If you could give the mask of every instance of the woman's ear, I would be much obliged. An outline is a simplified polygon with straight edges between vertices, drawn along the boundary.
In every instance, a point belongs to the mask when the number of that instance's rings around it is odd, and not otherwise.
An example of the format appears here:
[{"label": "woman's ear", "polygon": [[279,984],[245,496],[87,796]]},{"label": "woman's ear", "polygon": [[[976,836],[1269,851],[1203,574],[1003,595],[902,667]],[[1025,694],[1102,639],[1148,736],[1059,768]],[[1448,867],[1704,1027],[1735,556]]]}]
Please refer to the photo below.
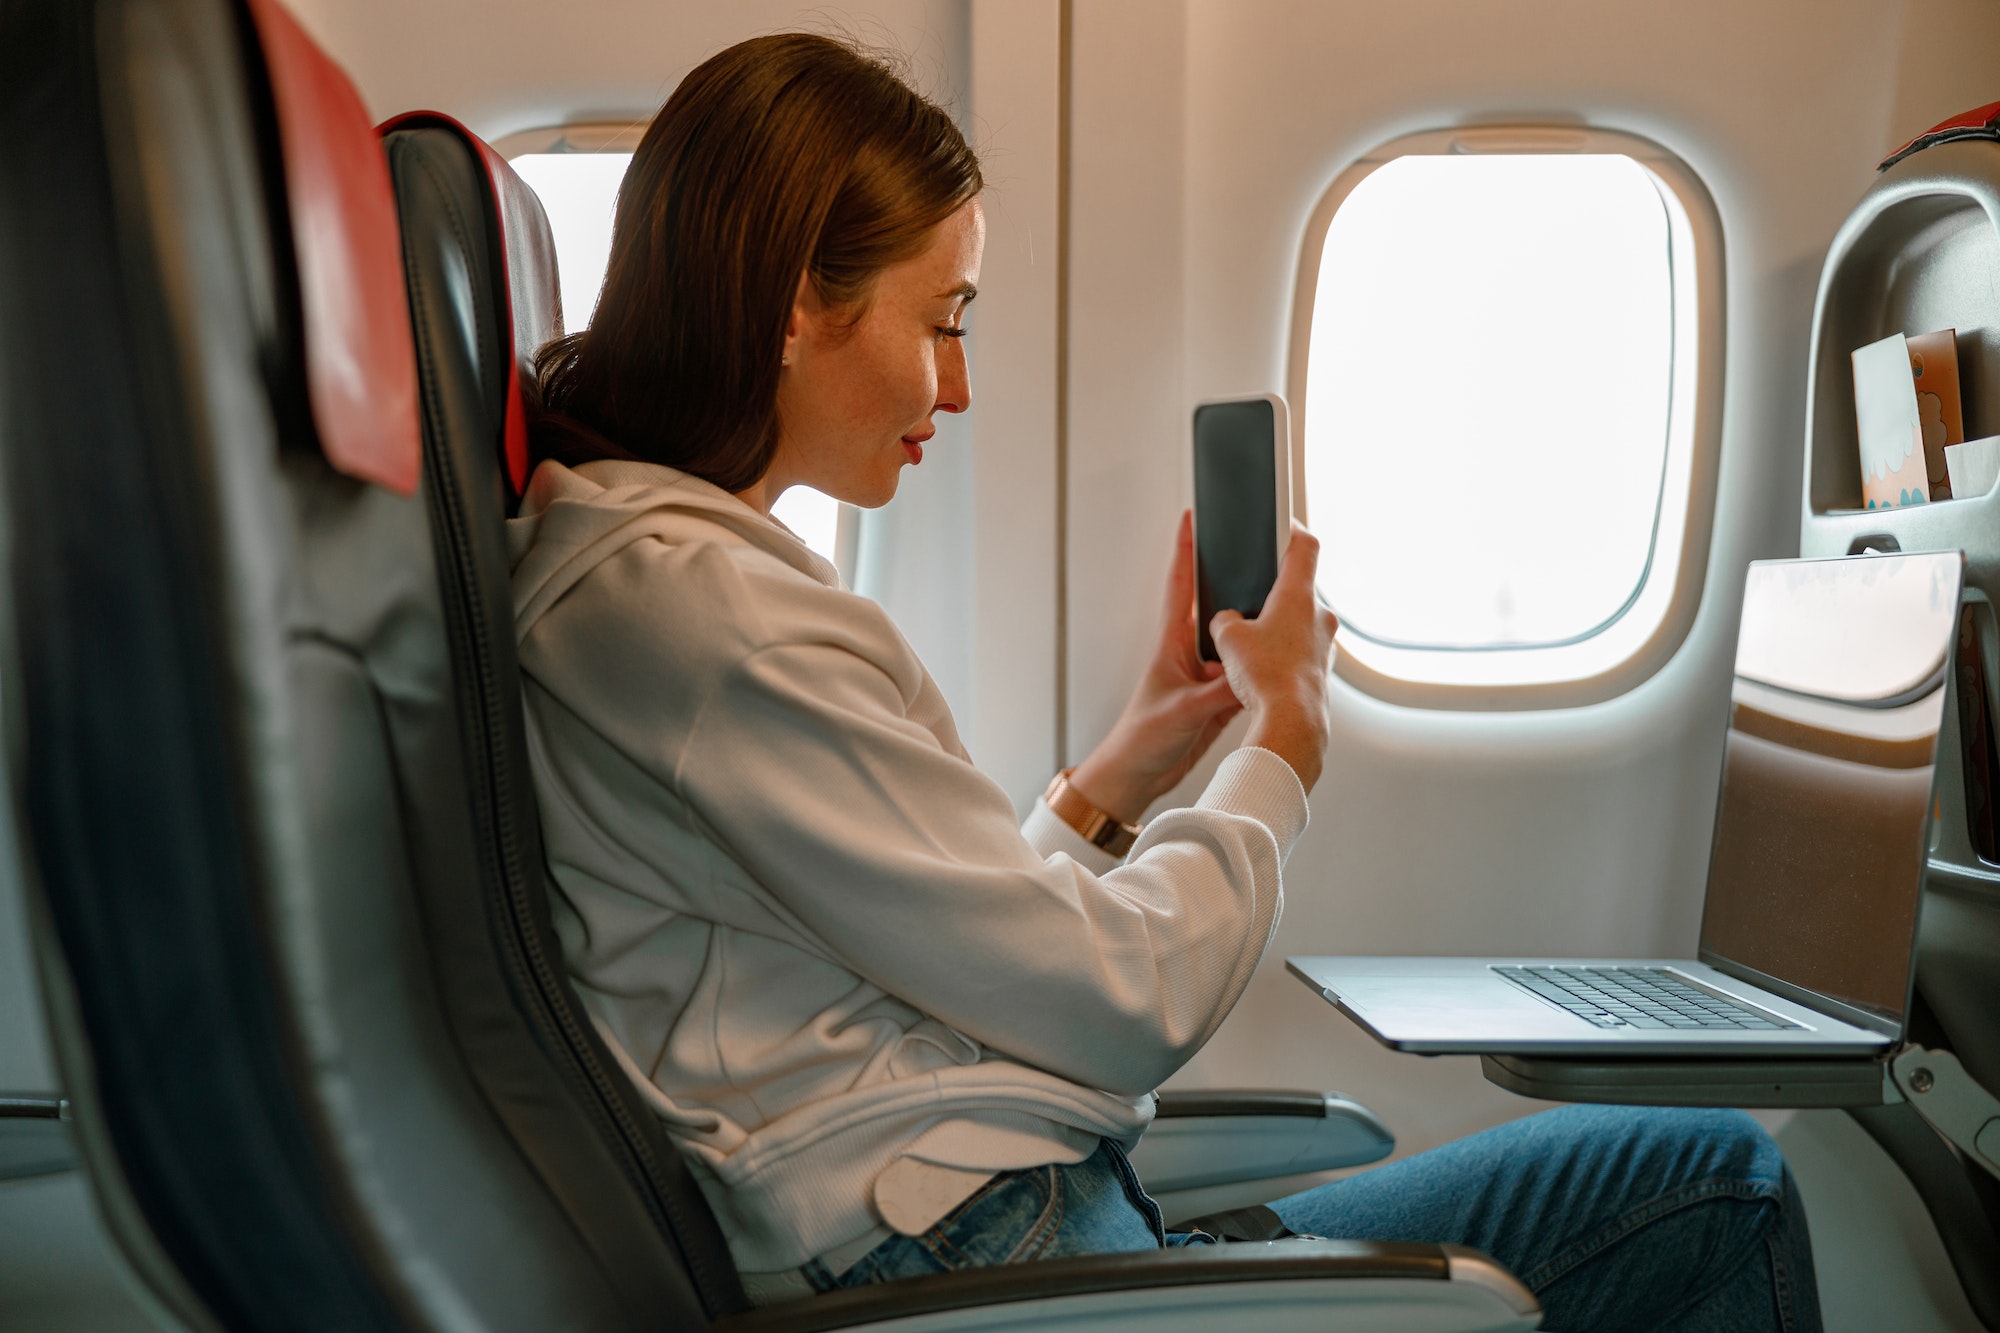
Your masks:
[{"label": "woman's ear", "polygon": [[801,340],[812,326],[819,305],[816,293],[811,286],[809,274],[802,273],[787,325],[780,364],[788,367],[793,363]]}]

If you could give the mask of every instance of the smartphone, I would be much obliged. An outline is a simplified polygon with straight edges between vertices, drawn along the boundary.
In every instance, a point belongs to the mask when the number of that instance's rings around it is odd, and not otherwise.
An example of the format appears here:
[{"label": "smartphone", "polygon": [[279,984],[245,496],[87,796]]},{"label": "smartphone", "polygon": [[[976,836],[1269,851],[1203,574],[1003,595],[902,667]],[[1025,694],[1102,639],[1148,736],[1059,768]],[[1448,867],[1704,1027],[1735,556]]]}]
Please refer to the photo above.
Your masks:
[{"label": "smartphone", "polygon": [[1201,402],[1193,413],[1194,513],[1200,655],[1204,660],[1219,661],[1209,630],[1209,622],[1219,610],[1232,609],[1254,619],[1273,585],[1290,535],[1291,496],[1288,414],[1282,397],[1267,395]]}]

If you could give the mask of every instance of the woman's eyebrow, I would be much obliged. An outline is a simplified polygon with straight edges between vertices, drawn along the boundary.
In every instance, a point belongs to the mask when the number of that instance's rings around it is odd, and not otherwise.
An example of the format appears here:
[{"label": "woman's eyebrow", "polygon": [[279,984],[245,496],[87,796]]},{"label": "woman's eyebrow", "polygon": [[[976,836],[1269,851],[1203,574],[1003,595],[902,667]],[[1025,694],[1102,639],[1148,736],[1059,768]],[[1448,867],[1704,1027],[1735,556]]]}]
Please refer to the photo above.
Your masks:
[{"label": "woman's eyebrow", "polygon": [[977,297],[978,291],[977,286],[968,281],[960,284],[940,294],[937,299],[941,300],[956,298],[963,303],[968,303]]}]

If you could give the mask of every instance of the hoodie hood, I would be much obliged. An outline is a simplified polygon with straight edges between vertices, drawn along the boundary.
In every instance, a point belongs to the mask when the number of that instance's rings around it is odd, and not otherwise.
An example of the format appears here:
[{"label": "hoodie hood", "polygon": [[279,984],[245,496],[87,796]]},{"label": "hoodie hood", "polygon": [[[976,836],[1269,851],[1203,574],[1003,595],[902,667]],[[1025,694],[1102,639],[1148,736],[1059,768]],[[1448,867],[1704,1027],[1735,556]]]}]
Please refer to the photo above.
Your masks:
[{"label": "hoodie hood", "polygon": [[602,459],[573,469],[555,461],[544,462],[534,471],[517,517],[508,520],[507,533],[517,640],[550,607],[596,566],[637,540],[658,539],[672,546],[709,541],[765,553],[802,577],[828,587],[842,587],[836,568],[782,524],[709,482],[668,467],[640,462]]}]

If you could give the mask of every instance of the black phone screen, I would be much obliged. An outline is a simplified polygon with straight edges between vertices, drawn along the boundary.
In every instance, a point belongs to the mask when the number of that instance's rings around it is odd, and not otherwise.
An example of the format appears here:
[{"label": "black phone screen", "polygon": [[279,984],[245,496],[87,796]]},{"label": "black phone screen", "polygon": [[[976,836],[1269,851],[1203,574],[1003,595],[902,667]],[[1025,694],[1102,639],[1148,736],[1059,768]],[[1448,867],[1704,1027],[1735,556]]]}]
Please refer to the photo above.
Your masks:
[{"label": "black phone screen", "polygon": [[1276,420],[1272,402],[1261,399],[1199,405],[1194,412],[1194,491],[1200,654],[1206,660],[1219,660],[1209,632],[1209,620],[1220,610],[1233,609],[1248,617],[1256,616],[1276,579],[1278,562]]}]

